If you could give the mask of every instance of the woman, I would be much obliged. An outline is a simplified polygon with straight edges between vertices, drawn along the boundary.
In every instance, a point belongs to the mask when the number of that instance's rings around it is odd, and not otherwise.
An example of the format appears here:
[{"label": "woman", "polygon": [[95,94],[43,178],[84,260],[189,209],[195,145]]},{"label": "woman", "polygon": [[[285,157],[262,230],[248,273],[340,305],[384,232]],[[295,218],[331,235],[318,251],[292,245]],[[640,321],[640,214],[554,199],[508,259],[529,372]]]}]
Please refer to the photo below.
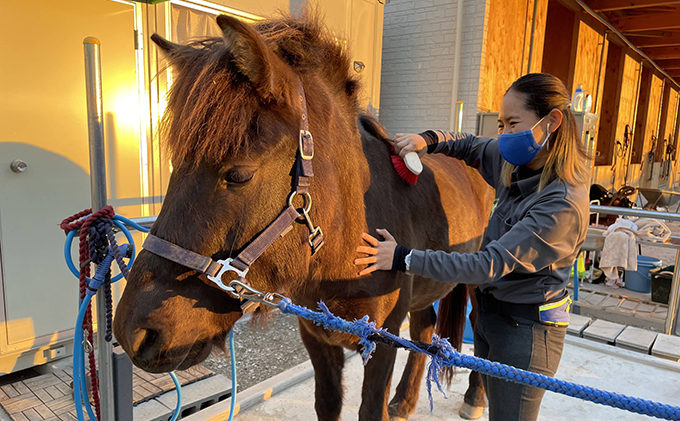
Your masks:
[{"label": "woman", "polygon": [[[496,189],[496,197],[481,251],[469,254],[428,250],[413,250],[401,245],[385,230],[376,230],[386,240],[380,241],[366,233],[363,237],[370,247],[361,246],[356,251],[370,255],[356,260],[357,265],[371,265],[360,271],[361,275],[377,270],[399,270],[445,282],[480,284],[476,291],[480,309],[474,331],[474,355],[554,377],[563,351],[570,301],[566,288],[572,265],[585,239],[588,222],[587,155],[580,141],[567,90],[559,79],[549,74],[528,74],[516,80],[507,91],[500,106],[498,140],[457,133],[430,131],[419,134],[397,134],[394,142],[395,150],[403,157],[407,152],[443,153],[458,159],[477,169],[487,182]],[[489,419],[493,421],[536,420],[545,390],[485,376],[484,381],[489,400]]]}]

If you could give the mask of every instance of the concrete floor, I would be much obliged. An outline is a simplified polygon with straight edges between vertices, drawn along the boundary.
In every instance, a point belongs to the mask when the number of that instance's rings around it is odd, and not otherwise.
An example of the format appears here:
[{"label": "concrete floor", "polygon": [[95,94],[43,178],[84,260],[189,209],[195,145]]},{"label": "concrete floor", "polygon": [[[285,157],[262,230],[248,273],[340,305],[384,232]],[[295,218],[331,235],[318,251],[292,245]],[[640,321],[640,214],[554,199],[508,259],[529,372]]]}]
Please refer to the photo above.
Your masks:
[{"label": "concrete floor", "polygon": [[[605,390],[673,405],[680,406],[680,363],[617,348],[585,339],[568,336],[563,357],[556,378]],[[306,421],[315,419],[313,391],[315,382],[311,379],[272,397],[268,400],[236,416],[236,421],[295,420]],[[645,416],[592,403],[547,391],[538,420],[545,421],[577,420],[607,421],[614,420],[621,421],[651,419]],[[460,420],[458,409],[467,385],[467,370],[459,370],[446,400],[439,392],[433,393],[434,409],[430,414],[424,380],[420,401],[415,413],[409,420]],[[363,371],[360,358],[356,355],[347,361],[344,375],[346,392],[342,416],[343,421],[356,420],[360,399],[360,387]],[[398,350],[397,367],[403,367],[407,357],[406,351]],[[464,352],[471,353],[471,345],[464,345]],[[489,420],[486,411],[480,420]]]}]

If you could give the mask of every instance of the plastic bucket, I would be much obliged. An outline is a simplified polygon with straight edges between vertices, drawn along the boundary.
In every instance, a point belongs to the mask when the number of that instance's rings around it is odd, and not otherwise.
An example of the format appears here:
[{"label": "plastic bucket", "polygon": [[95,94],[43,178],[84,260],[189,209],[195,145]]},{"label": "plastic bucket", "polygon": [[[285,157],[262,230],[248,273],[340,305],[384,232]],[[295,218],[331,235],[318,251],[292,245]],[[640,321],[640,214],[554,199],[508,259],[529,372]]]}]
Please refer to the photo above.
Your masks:
[{"label": "plastic bucket", "polygon": [[637,271],[625,271],[625,288],[634,291],[644,293],[650,293],[652,288],[651,283],[651,277],[649,273],[650,270],[661,267],[662,263],[660,259],[649,256],[638,255],[637,258]]}]

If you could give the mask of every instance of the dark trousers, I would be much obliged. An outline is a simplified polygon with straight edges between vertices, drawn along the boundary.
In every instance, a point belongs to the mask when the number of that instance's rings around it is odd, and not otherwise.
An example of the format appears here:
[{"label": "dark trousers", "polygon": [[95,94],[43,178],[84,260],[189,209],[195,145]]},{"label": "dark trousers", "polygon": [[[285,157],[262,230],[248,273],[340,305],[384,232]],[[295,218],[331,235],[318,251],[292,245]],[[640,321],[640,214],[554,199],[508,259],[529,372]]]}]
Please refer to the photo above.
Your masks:
[{"label": "dark trousers", "polygon": [[[513,318],[518,326],[514,326],[501,316],[480,311],[474,329],[474,350],[476,356],[553,377],[561,359],[567,327],[547,326],[531,320],[517,317]],[[489,402],[489,421],[533,421],[537,419],[542,398],[546,390],[482,375]]]}]

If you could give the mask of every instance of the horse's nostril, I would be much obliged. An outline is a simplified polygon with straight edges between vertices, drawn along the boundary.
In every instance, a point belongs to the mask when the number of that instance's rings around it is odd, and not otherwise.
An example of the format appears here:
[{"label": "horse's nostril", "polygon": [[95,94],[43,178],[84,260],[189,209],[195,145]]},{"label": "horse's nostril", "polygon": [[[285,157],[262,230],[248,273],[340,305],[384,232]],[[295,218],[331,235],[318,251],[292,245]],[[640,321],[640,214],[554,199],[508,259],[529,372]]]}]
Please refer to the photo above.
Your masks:
[{"label": "horse's nostril", "polygon": [[154,330],[150,329],[138,329],[135,335],[133,343],[133,353],[144,360],[145,354],[154,354],[154,349],[157,345],[160,337],[159,333]]}]

